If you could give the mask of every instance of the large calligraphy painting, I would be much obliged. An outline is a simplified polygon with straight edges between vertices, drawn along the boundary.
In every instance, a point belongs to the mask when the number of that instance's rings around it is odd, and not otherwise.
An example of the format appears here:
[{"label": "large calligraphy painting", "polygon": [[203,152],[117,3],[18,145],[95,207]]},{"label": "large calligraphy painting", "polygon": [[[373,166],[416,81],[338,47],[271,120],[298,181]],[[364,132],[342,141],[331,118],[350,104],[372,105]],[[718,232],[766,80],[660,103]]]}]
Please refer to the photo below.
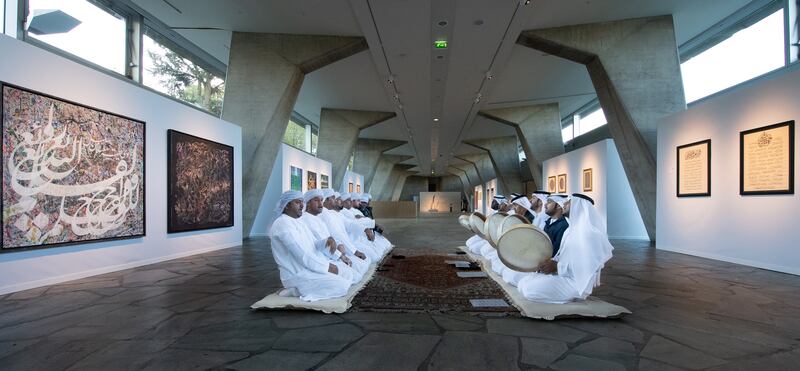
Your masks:
[{"label": "large calligraphy painting", "polygon": [[141,122],[10,85],[2,84],[2,141],[3,145],[2,180],[2,252],[17,249],[112,239],[139,237],[145,235],[144,175],[145,125]]},{"label": "large calligraphy painting", "polygon": [[168,233],[234,226],[234,200],[233,147],[173,130],[168,130],[168,167]]}]

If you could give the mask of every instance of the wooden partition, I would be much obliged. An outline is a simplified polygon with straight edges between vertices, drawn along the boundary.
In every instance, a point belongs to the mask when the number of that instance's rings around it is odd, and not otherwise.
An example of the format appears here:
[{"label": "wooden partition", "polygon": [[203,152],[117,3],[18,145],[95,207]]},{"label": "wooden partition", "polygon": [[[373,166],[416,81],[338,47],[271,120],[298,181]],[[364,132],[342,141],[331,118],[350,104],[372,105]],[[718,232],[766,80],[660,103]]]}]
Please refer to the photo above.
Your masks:
[{"label": "wooden partition", "polygon": [[371,204],[373,208],[373,213],[375,218],[417,218],[417,207],[415,202],[411,201],[373,201]]}]

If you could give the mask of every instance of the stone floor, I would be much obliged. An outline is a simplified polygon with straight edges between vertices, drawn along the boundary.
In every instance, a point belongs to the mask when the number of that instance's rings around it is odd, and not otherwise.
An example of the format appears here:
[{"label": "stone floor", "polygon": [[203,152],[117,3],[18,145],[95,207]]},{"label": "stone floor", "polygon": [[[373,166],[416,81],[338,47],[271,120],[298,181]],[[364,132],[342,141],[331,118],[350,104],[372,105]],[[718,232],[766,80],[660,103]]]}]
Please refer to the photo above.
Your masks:
[{"label": "stone floor", "polygon": [[[493,316],[402,314],[358,312],[334,315],[289,311],[250,311],[248,306],[279,286],[279,278],[266,240],[252,240],[243,246],[51,286],[0,296],[0,370],[115,370],[119,369],[178,370],[185,369],[286,370],[316,368],[327,370],[372,370],[457,369],[498,370],[549,368],[560,370],[634,370],[717,369],[797,370],[800,360],[800,277],[655,250],[640,242],[615,241],[615,256],[603,273],[604,285],[595,292],[601,299],[630,308],[634,313],[618,320],[563,320],[552,322]],[[451,251],[469,236],[453,219],[425,219],[417,220],[384,220],[388,237],[400,247],[430,251]]]}]

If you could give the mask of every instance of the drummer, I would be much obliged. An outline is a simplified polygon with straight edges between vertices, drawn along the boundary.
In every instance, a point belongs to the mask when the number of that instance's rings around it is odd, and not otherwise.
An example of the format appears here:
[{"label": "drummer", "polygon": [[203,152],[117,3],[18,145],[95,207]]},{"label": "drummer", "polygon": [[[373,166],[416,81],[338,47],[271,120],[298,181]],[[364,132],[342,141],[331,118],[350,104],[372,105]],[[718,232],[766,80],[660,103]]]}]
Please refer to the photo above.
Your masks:
[{"label": "drummer", "polygon": [[558,253],[563,235],[569,226],[569,222],[567,218],[564,214],[564,209],[565,205],[569,200],[568,196],[564,195],[551,195],[548,199],[546,205],[545,213],[549,216],[549,220],[546,221],[543,229],[550,239],[553,245],[553,257]]},{"label": "drummer", "polygon": [[550,219],[545,212],[545,205],[548,198],[551,194],[550,192],[542,191],[535,191],[532,195],[531,204],[532,204],[531,208],[533,212],[535,217],[532,221],[532,224],[542,229],[544,229],[546,221]]},{"label": "drummer", "polygon": [[512,207],[515,214],[525,217],[528,221],[533,222],[534,218],[533,210],[531,208],[531,202],[526,196],[522,195],[516,195],[512,200]]},{"label": "drummer", "polygon": [[564,215],[570,216],[571,225],[564,235],[562,247],[557,255],[539,266],[538,273],[530,273],[521,278],[518,284],[518,290],[526,299],[539,302],[560,304],[587,298],[600,283],[600,273],[605,264],[612,256],[613,247],[609,242],[606,230],[606,222],[594,206],[594,201],[588,196],[576,193],[565,205]]}]

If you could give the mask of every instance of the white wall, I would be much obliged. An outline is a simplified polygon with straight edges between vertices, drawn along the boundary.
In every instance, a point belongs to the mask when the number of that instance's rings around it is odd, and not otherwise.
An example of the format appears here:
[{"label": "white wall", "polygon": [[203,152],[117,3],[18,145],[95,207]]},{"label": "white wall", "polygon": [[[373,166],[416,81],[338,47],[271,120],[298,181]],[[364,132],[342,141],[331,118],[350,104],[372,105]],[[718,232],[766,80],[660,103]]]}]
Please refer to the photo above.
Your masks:
[{"label": "white wall", "polygon": [[[752,82],[730,92],[704,101],[681,113],[668,117],[660,123],[658,133],[657,248],[790,273],[800,274],[800,230],[798,222],[800,218],[800,198],[796,195],[739,196],[739,132],[750,129],[791,120],[800,121],[800,68],[795,67],[769,77]],[[711,197],[676,198],[676,146],[705,139],[711,139]]]},{"label": "white wall", "polygon": [[270,227],[275,216],[274,210],[283,192],[291,188],[291,166],[303,169],[302,182],[302,192],[307,191],[308,170],[317,173],[317,187],[320,189],[321,175],[329,175],[329,188],[332,184],[332,166],[330,162],[318,158],[310,154],[283,143],[279,151],[265,191],[258,210],[250,236],[267,236]]},{"label": "white wall", "polygon": [[349,183],[353,183],[353,192],[357,192],[357,186],[360,185],[361,187],[361,193],[365,193],[367,192],[364,188],[364,179],[363,175],[350,171],[346,171],[343,180],[341,188],[339,192],[344,193],[349,192],[348,187]]},{"label": "white wall", "polygon": [[[419,213],[421,216],[440,215],[459,214],[461,209],[461,192],[420,192]],[[432,209],[438,210],[435,212],[429,211]],[[452,213],[450,210],[452,204]]]},{"label": "white wall", "polygon": [[[606,139],[550,159],[543,162],[543,184],[547,184],[547,177],[567,174],[567,193],[582,193],[592,197],[598,210],[607,220],[607,231],[609,238],[638,239],[648,239],[647,233],[634,199],[613,140]],[[592,168],[593,177],[592,191],[583,191],[583,169]]]},{"label": "white wall", "polygon": [[235,207],[234,226],[228,228],[172,234],[167,235],[167,129],[173,129],[233,146],[235,168],[234,199],[235,205],[241,205],[241,131],[239,127],[136,86],[4,35],[0,35],[0,53],[3,57],[0,67],[0,80],[9,83],[146,122],[146,184],[146,236],[141,238],[4,253],[0,254],[0,294],[41,286],[223,248],[241,245],[242,235],[241,207]]},{"label": "white wall", "polygon": [[[495,195],[496,197],[499,193],[497,185],[497,177],[491,180],[484,184],[483,191],[483,203],[484,215],[488,216],[495,213],[497,212],[491,208],[491,204]],[[489,194],[489,189],[493,189],[493,193]]]}]

